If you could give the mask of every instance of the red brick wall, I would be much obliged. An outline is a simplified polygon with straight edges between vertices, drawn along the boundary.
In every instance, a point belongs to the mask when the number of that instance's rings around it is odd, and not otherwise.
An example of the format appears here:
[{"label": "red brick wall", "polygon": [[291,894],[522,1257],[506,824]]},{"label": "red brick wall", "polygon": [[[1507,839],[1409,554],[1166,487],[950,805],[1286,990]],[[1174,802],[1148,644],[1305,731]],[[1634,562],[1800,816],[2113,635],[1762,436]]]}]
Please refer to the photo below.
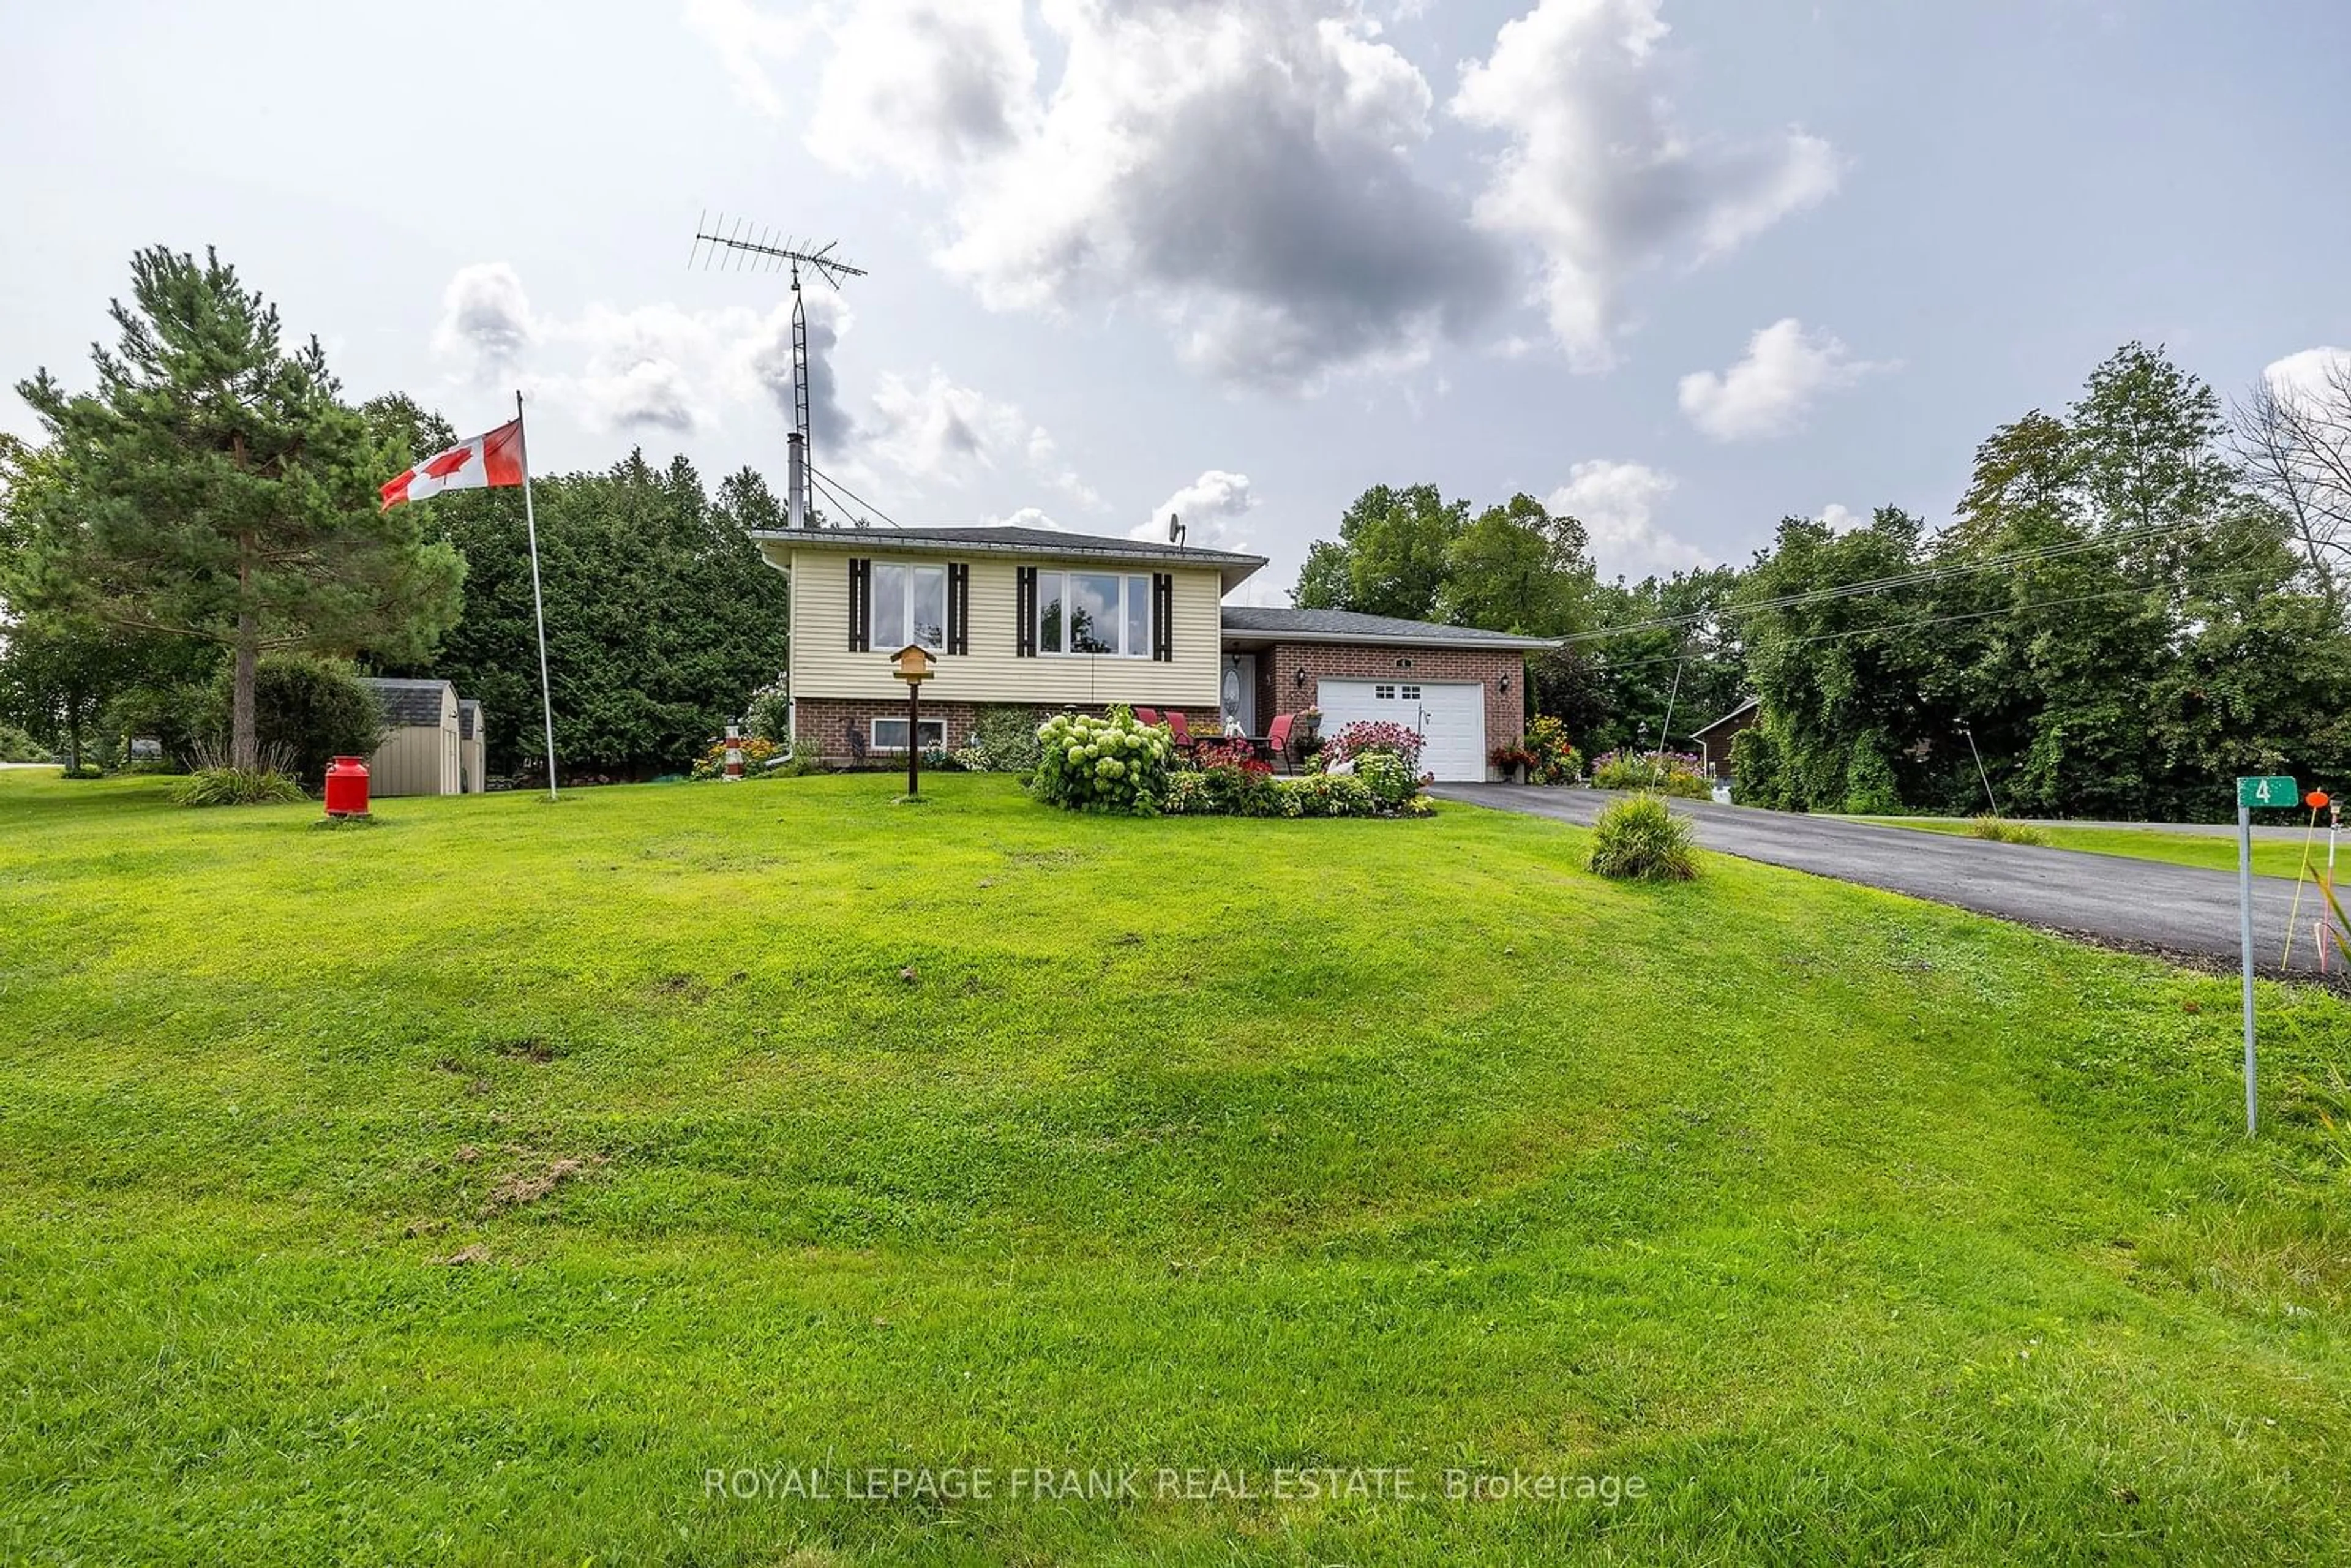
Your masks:
[{"label": "red brick wall", "polygon": [[[802,740],[814,743],[822,758],[838,761],[851,758],[847,736],[852,725],[871,748],[872,721],[876,717],[903,718],[907,711],[904,700],[892,701],[844,698],[801,698],[795,706],[797,733]],[[951,750],[968,743],[980,705],[962,702],[935,702],[925,699],[920,706],[923,720],[946,719],[946,745]],[[1217,734],[1222,722],[1213,710],[1186,709],[1186,716],[1195,734]],[[1039,704],[1037,710],[1040,721],[1050,713],[1065,710]],[[1090,711],[1072,706],[1065,711]]]},{"label": "red brick wall", "polygon": [[[1357,644],[1282,643],[1259,651],[1261,727],[1276,714],[1320,705],[1320,679],[1423,679],[1430,681],[1479,681],[1484,683],[1488,749],[1517,739],[1525,728],[1525,685],[1522,652],[1512,650],[1424,649]],[[1510,690],[1500,689],[1504,676],[1509,677]]]}]

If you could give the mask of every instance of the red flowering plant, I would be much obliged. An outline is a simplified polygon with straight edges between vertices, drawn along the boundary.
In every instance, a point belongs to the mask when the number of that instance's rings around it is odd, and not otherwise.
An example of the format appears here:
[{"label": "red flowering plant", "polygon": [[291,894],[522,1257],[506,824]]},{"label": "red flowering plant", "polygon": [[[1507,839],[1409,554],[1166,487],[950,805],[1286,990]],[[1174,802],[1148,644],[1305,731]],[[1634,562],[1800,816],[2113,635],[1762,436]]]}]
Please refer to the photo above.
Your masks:
[{"label": "red flowering plant", "polygon": [[1194,750],[1195,764],[1202,772],[1222,768],[1236,768],[1253,775],[1270,775],[1272,767],[1259,758],[1253,746],[1245,739],[1203,743]]}]

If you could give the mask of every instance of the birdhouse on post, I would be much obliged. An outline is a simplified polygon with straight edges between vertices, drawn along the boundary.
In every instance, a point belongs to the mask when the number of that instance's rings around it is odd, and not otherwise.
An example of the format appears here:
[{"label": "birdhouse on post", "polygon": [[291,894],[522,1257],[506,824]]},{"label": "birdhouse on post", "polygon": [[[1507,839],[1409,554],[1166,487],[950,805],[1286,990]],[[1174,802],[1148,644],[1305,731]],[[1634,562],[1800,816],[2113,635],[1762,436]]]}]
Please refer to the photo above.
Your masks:
[{"label": "birdhouse on post", "polygon": [[920,748],[919,738],[919,697],[921,684],[935,673],[935,661],[931,652],[918,644],[909,644],[897,652],[892,658],[893,677],[906,684],[908,696],[907,730],[907,793],[910,799],[918,797]]}]

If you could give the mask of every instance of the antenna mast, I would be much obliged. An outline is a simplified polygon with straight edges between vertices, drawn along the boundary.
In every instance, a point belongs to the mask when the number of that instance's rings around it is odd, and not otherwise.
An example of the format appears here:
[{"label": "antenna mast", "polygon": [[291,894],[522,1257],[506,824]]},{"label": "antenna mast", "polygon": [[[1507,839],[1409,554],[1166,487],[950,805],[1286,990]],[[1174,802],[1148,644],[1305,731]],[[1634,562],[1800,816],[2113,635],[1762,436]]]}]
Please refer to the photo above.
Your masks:
[{"label": "antenna mast", "polygon": [[792,298],[791,340],[793,383],[793,427],[788,439],[788,487],[789,526],[796,529],[809,527],[808,475],[810,448],[810,402],[806,317],[800,289],[800,268],[804,265],[837,290],[844,277],[867,276],[864,271],[831,255],[837,241],[810,247],[761,227],[744,237],[745,221],[737,218],[730,231],[723,215],[712,225],[706,212],[697,224],[688,265],[717,269],[773,271],[789,267]]}]

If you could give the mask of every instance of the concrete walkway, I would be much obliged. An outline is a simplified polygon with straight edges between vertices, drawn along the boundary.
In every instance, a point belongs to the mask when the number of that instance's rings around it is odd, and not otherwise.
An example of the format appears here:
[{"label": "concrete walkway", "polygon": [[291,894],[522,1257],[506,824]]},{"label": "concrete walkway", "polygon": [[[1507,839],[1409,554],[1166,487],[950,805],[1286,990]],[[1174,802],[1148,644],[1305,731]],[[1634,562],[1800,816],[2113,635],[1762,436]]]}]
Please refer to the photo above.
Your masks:
[{"label": "concrete walkway", "polygon": [[[2124,948],[2233,967],[2239,956],[2238,887],[2235,873],[2120,856],[1995,842],[1861,821],[1677,800],[1672,807],[1695,820],[1698,841],[1705,849],[1946,904]],[[1508,785],[1445,784],[1429,787],[1438,798],[1587,826],[1614,794],[1605,791]],[[2295,888],[2291,879],[2254,878],[2255,953],[2262,968],[2275,973]],[[2315,972],[2316,956],[2310,932],[2320,901],[2314,887],[2303,894],[2292,967],[2296,973]]]}]

